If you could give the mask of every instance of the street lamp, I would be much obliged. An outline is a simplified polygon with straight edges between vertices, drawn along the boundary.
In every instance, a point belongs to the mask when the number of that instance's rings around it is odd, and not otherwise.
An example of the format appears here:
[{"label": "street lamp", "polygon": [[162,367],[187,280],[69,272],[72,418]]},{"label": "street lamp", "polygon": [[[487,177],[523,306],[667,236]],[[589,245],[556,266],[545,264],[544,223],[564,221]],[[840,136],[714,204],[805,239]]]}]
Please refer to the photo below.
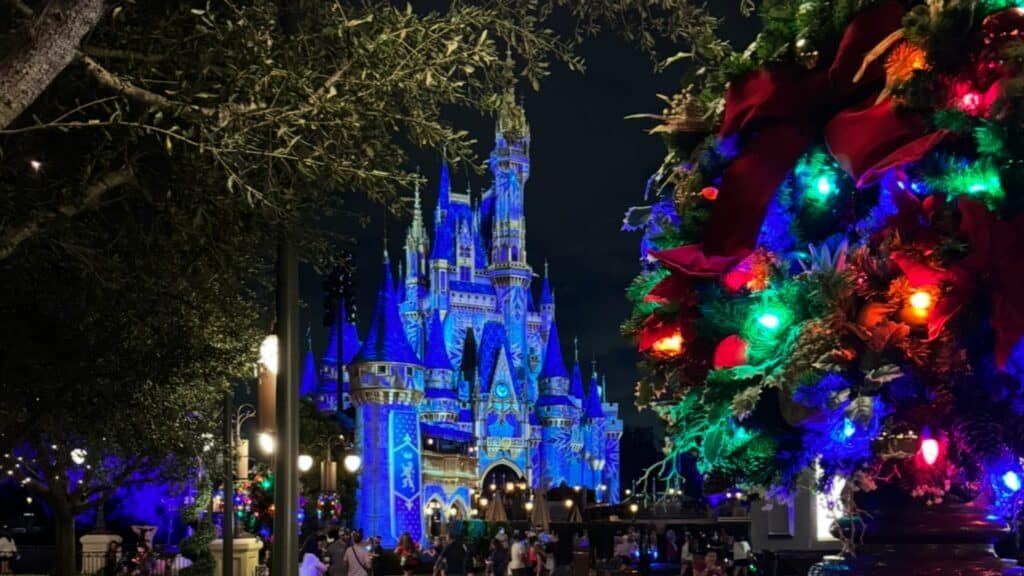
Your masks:
[{"label": "street lamp", "polygon": [[489,500],[485,497],[481,497],[478,502],[481,507],[487,507]]},{"label": "street lamp", "polygon": [[524,507],[527,512],[532,512],[534,505],[533,501],[529,501],[525,502]]},{"label": "street lamp", "polygon": [[574,504],[574,500],[570,498],[566,498],[564,501],[564,507],[568,510],[572,508]]},{"label": "street lamp", "polygon": [[343,465],[346,470],[350,473],[354,473],[358,471],[361,467],[362,463],[361,456],[357,454],[349,454],[344,457],[343,461]]},{"label": "street lamp", "polygon": [[70,457],[72,461],[75,465],[81,465],[85,463],[87,455],[87,451],[81,448],[77,448],[70,451]]},{"label": "street lamp", "polygon": [[302,454],[298,456],[297,461],[298,469],[304,473],[309,471],[312,467],[314,463],[313,456],[306,454]]},{"label": "street lamp", "polygon": [[510,481],[505,484],[505,489],[507,493],[511,493],[515,490],[516,486],[515,482]]},{"label": "street lamp", "polygon": [[257,441],[261,451],[266,454],[273,454],[276,447],[276,439],[271,433],[263,431],[258,434]]}]

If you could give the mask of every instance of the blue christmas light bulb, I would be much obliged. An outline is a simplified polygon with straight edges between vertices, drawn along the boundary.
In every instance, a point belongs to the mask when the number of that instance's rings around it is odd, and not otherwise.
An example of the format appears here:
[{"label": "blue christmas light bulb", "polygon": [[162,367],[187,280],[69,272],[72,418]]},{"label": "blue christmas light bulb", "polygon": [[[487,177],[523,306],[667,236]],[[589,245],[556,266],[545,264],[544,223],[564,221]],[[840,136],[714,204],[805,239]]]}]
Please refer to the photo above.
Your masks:
[{"label": "blue christmas light bulb", "polygon": [[1021,479],[1018,473],[1012,470],[1009,470],[1002,475],[1002,482],[1006,488],[1013,492],[1019,491],[1021,487]]},{"label": "blue christmas light bulb", "polygon": [[853,422],[849,418],[845,418],[843,426],[843,434],[844,438],[849,438],[853,436],[856,432],[856,428]]}]

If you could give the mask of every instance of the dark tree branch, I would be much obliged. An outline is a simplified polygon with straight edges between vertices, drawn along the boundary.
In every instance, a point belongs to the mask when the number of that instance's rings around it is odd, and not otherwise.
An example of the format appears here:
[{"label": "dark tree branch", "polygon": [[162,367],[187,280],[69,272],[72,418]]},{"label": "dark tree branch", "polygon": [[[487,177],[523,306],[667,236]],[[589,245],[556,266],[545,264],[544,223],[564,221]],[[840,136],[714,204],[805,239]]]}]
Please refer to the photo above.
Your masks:
[{"label": "dark tree branch", "polygon": [[135,85],[124,80],[107,70],[89,56],[83,56],[82,61],[88,71],[100,84],[116,91],[133,100],[162,109],[175,111],[187,116],[191,115],[212,116],[216,114],[216,110],[177,102],[158,94]]},{"label": "dark tree branch", "polygon": [[7,258],[24,242],[40,232],[44,226],[60,216],[71,217],[81,212],[95,207],[106,193],[114,189],[124,186],[137,184],[134,174],[127,167],[107,173],[84,190],[82,196],[76,200],[59,205],[54,210],[40,213],[17,226],[0,233],[0,261]]},{"label": "dark tree branch", "polygon": [[57,0],[32,23],[32,33],[29,41],[0,60],[0,128],[5,128],[17,119],[21,114],[79,54],[78,48],[83,37],[96,25],[106,10],[106,0]]}]

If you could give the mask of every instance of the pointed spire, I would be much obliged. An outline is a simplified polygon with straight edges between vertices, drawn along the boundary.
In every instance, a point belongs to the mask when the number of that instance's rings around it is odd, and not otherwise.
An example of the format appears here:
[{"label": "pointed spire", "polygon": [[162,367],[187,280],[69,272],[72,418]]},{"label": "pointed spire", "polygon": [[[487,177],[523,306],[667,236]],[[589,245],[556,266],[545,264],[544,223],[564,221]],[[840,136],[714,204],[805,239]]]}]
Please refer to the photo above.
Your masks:
[{"label": "pointed spire", "polygon": [[439,190],[438,205],[439,210],[446,212],[450,206],[451,183],[446,151],[446,147],[444,147],[442,153],[442,159]]},{"label": "pointed spire", "polygon": [[600,397],[597,375],[595,374],[591,380],[590,387],[585,403],[585,418],[590,419],[600,419],[605,417]]},{"label": "pointed spire", "polygon": [[606,399],[607,388],[606,375],[605,373],[602,377],[600,390],[601,394],[601,400],[603,403]]},{"label": "pointed spire", "polygon": [[541,306],[554,306],[554,297],[549,278],[549,267],[547,259],[544,260],[544,275],[542,283]]},{"label": "pointed spire", "polygon": [[420,169],[417,165],[416,172],[416,178],[414,186],[414,194],[413,221],[410,233],[413,239],[418,242],[423,238],[424,223],[422,216],[422,206],[420,190]]},{"label": "pointed spire", "polygon": [[323,357],[324,362],[336,366],[339,332],[343,339],[342,343],[343,365],[349,364],[359,348],[360,344],[356,327],[350,320],[344,299],[339,300],[338,317],[332,325],[330,331],[329,342]]},{"label": "pointed spire", "polygon": [[387,245],[385,241],[383,264],[383,280],[379,290],[373,320],[365,341],[353,360],[354,363],[377,362],[398,362],[417,364],[418,360],[407,338],[398,310],[398,305],[387,250]]},{"label": "pointed spire", "polygon": [[574,336],[574,359],[573,372],[570,384],[570,396],[575,399],[582,401],[584,400],[584,391],[581,371],[579,363],[578,338]]},{"label": "pointed spire", "polygon": [[405,278],[405,274],[404,261],[400,259],[398,262],[398,275],[396,279],[396,283],[394,288],[397,293],[401,294],[402,290],[402,286],[404,283]]},{"label": "pointed spire", "polygon": [[549,329],[548,341],[544,359],[544,363],[539,376],[540,379],[561,378],[568,378],[561,352],[560,343],[556,324],[552,322]]},{"label": "pointed spire", "polygon": [[593,357],[591,362],[592,372],[592,380],[596,380],[598,377],[597,367],[596,352]]},{"label": "pointed spire", "polygon": [[435,309],[430,322],[427,338],[427,344],[424,361],[424,367],[428,369],[437,369],[455,371],[446,350],[445,337],[442,322],[441,322],[439,310]]}]

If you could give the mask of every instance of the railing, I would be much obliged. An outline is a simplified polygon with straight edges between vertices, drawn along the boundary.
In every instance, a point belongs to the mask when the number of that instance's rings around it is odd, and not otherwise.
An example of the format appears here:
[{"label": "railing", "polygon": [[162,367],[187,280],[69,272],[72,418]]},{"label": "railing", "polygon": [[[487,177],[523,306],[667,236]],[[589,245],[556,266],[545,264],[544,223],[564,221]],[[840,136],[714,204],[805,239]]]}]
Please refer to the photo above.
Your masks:
[{"label": "railing", "polygon": [[[161,554],[155,553],[150,556],[148,565],[140,568],[139,574],[154,576],[177,576],[182,569],[190,565],[190,561],[179,554]],[[82,553],[81,558],[81,573],[85,575],[103,574],[107,564],[106,553]]]}]

